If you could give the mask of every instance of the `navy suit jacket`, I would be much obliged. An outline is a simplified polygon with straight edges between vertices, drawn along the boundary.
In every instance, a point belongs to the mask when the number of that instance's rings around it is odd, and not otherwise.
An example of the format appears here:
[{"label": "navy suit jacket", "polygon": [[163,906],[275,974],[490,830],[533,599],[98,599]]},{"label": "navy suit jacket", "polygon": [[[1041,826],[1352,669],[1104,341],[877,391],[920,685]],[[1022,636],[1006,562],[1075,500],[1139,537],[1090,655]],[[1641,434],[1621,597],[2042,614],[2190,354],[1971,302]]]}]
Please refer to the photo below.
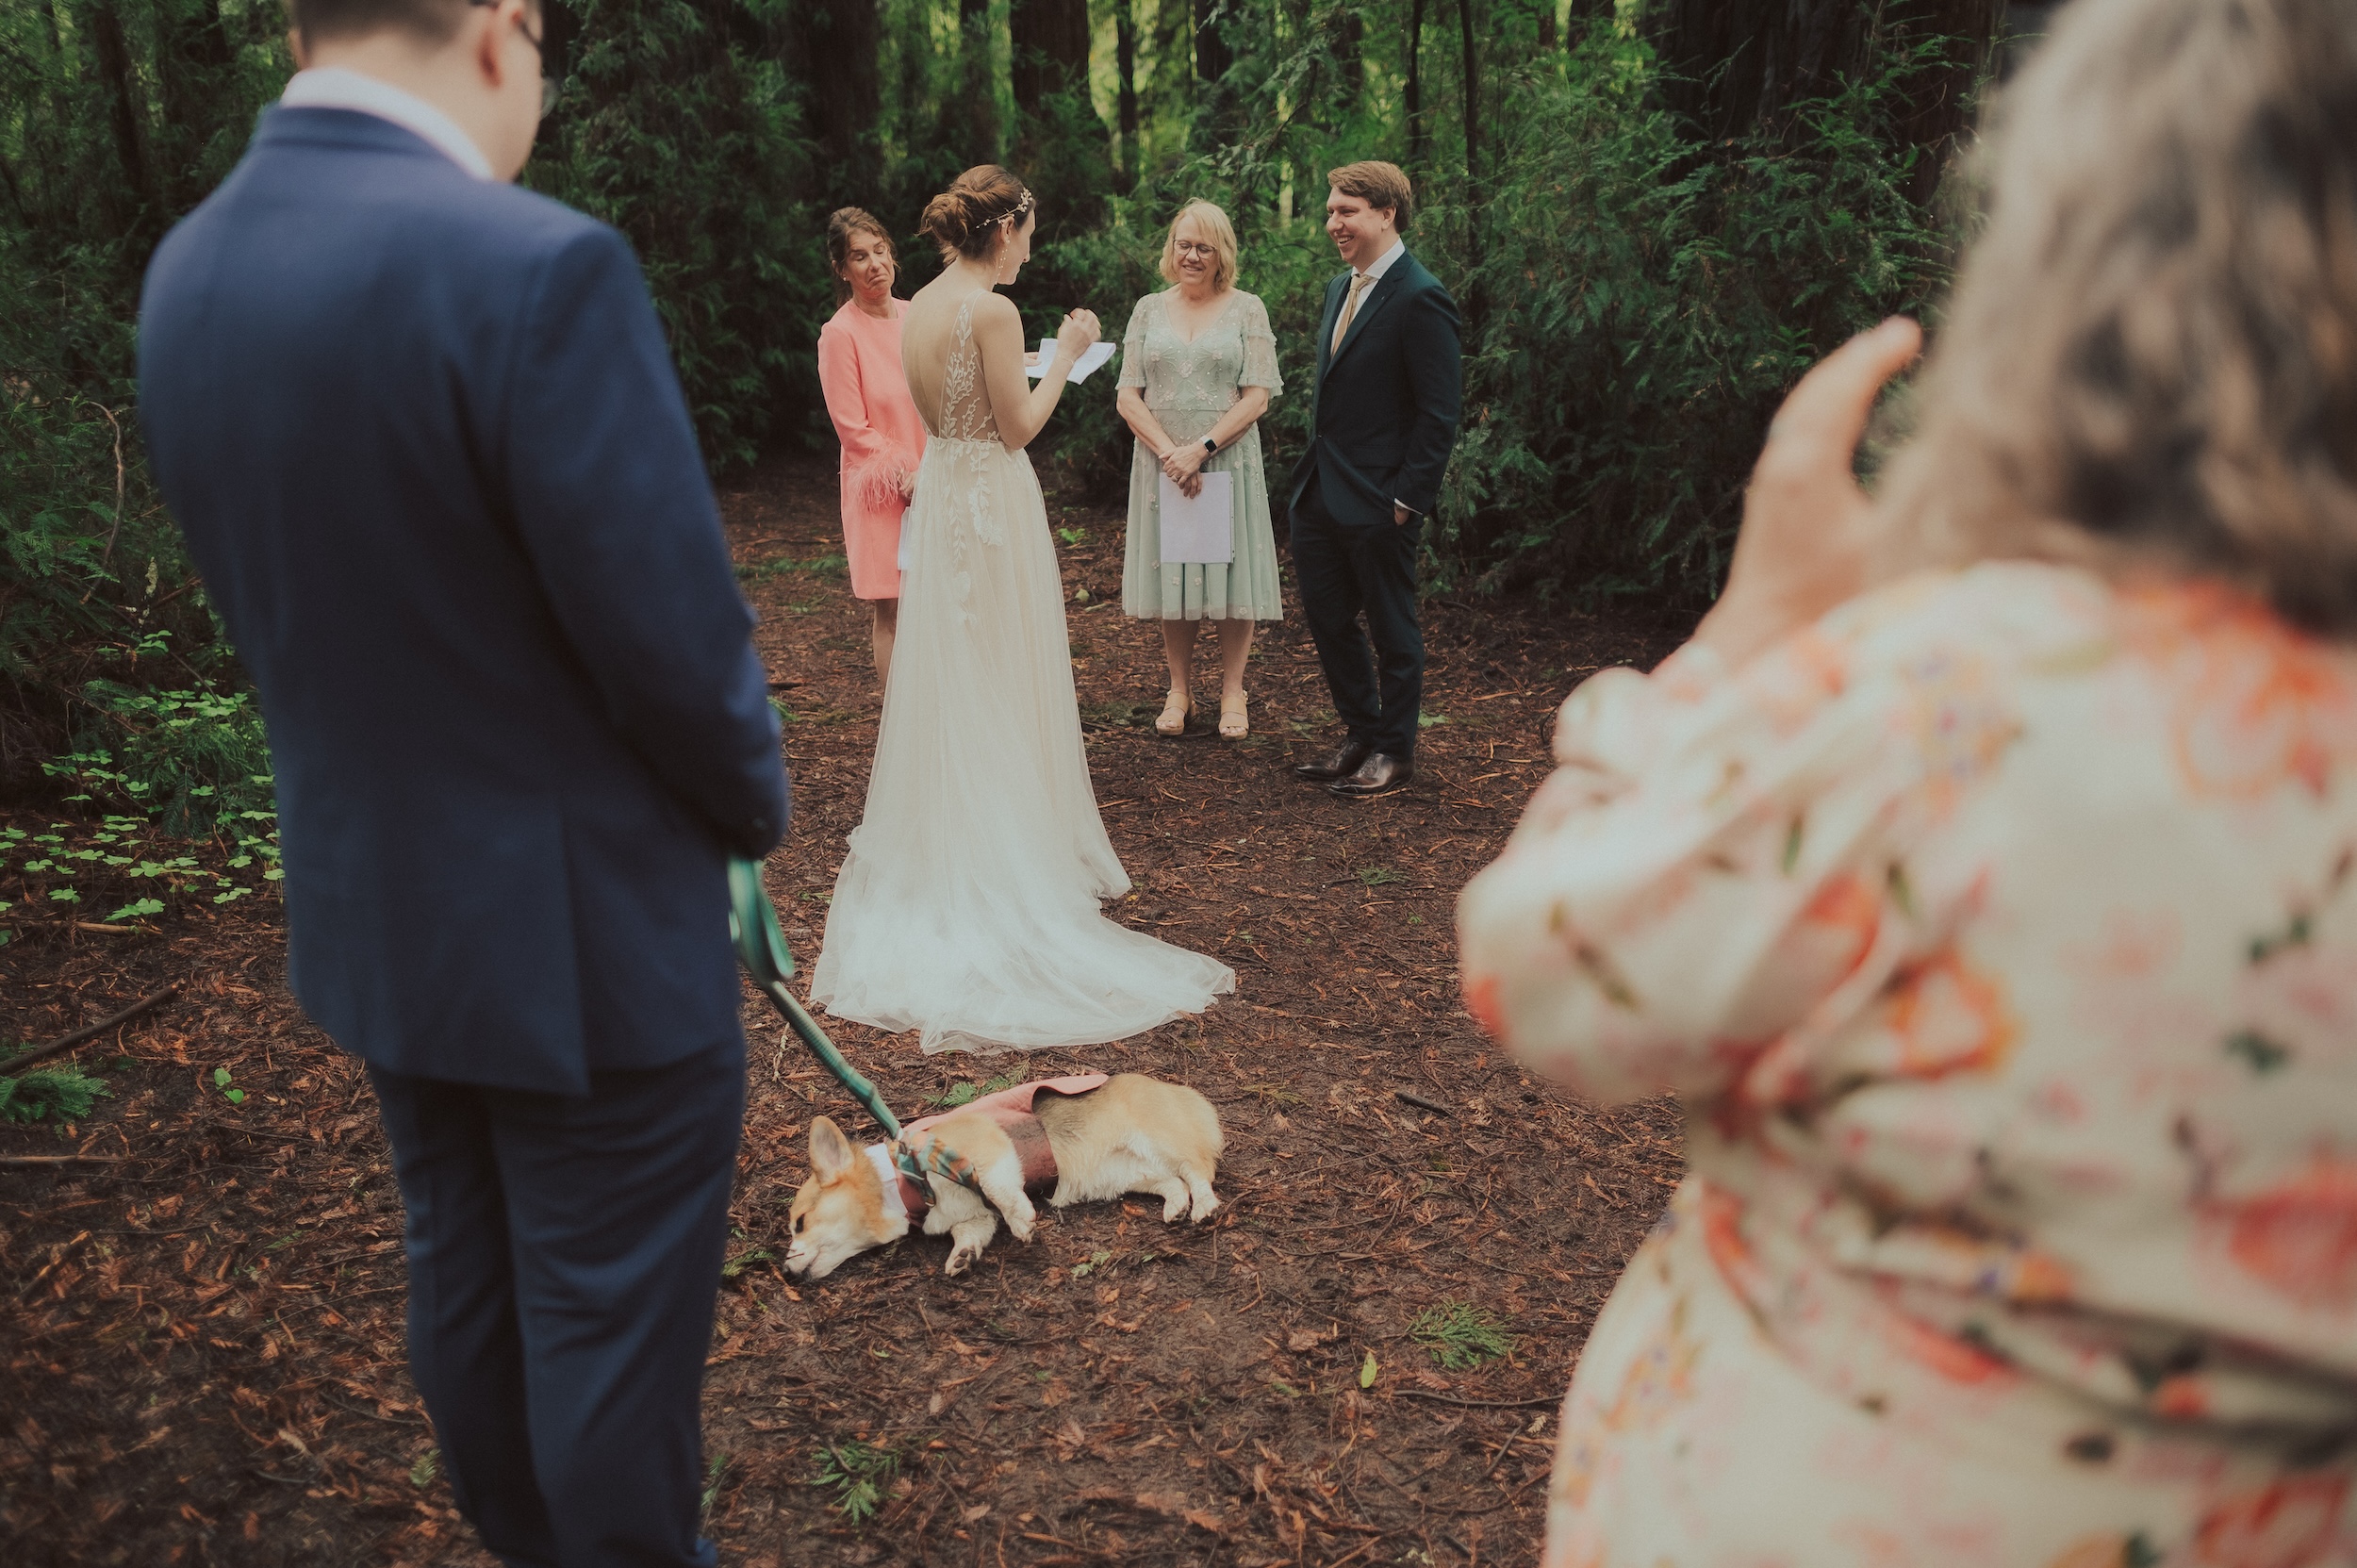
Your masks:
[{"label": "navy suit jacket", "polygon": [[420,1077],[582,1095],[592,1070],[652,1067],[721,1045],[743,1048],[724,870],[729,850],[764,855],[784,831],[788,796],[774,718],[686,408],[636,262],[619,234],[547,198],[470,176],[417,136],[379,118],[336,108],[272,109],[234,173],[163,240],[148,269],[140,322],[140,411],[162,490],[260,698],[275,768],[294,991],[321,1028],[374,1065]]},{"label": "navy suit jacket", "polygon": [[1289,492],[1289,507],[1297,507],[1313,482],[1329,517],[1345,528],[1393,527],[1394,501],[1424,517],[1435,509],[1461,410],[1459,316],[1452,296],[1412,255],[1403,252],[1364,295],[1338,353],[1332,338],[1352,274],[1344,272],[1328,285],[1319,328],[1311,442],[1296,464]]}]

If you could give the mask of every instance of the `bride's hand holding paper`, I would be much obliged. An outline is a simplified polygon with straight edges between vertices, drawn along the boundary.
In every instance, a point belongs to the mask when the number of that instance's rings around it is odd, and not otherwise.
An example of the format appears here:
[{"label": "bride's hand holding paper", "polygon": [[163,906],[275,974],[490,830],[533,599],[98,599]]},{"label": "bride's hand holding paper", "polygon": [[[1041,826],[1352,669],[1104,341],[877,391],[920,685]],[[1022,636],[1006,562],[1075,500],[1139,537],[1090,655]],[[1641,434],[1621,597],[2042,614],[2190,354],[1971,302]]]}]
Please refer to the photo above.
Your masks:
[{"label": "bride's hand holding paper", "polygon": [[1058,352],[1069,352],[1076,360],[1099,342],[1102,336],[1101,325],[1094,312],[1083,308],[1077,308],[1067,313],[1054,340],[1058,345]]},{"label": "bride's hand holding paper", "polygon": [[1056,336],[1043,338],[1038,349],[1025,357],[1026,373],[1036,379],[1042,376],[1061,362],[1068,383],[1080,384],[1112,358],[1116,346],[1102,339],[1100,322],[1092,311],[1077,309],[1066,314]]}]

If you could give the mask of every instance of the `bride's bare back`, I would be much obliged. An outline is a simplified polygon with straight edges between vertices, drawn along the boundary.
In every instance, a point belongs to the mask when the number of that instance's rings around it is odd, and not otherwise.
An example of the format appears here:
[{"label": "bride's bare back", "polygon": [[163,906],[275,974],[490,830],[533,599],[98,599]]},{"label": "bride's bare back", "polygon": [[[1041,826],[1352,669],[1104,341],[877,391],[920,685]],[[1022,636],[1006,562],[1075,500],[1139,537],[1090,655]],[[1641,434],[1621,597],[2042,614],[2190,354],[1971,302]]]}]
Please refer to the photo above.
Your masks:
[{"label": "bride's bare back", "polygon": [[1099,336],[1096,317],[1085,310],[1071,313],[1059,330],[1057,358],[1035,388],[1027,382],[1023,323],[1013,303],[953,266],[913,296],[902,323],[902,368],[915,406],[934,439],[999,441],[1010,452],[1022,450],[1042,429],[1057,404],[1072,362]]},{"label": "bride's bare back", "polygon": [[902,323],[902,364],[913,400],[931,437],[980,441],[999,437],[981,370],[981,351],[976,340],[976,318],[997,315],[986,306],[994,301],[1011,315],[1015,307],[988,289],[976,289],[951,273],[935,280],[914,296]]}]

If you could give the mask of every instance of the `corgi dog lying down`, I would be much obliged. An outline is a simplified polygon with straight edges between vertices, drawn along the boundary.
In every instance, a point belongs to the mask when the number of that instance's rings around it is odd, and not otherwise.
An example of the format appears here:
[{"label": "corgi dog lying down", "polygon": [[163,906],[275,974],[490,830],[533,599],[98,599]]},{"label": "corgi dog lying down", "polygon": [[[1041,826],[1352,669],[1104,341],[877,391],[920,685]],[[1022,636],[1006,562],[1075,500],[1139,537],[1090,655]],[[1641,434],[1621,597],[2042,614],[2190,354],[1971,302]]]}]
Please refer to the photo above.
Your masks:
[{"label": "corgi dog lying down", "polygon": [[1146,1192],[1163,1198],[1165,1223],[1188,1216],[1199,1224],[1220,1206],[1211,1184],[1225,1143],[1215,1109],[1196,1090],[1135,1074],[1036,1081],[906,1128],[903,1140],[924,1161],[936,1143],[971,1171],[981,1195],[946,1177],[934,1179],[930,1197],[895,1169],[886,1145],[856,1150],[834,1122],[821,1115],[810,1127],[811,1175],[791,1202],[787,1272],[813,1280],[823,1279],[850,1257],[901,1238],[920,1214],[926,1235],[949,1234],[954,1244],[944,1272],[954,1277],[971,1266],[992,1239],[1001,1216],[1017,1240],[1031,1240],[1036,1214],[1026,1186],[1046,1192],[1054,1208]]}]

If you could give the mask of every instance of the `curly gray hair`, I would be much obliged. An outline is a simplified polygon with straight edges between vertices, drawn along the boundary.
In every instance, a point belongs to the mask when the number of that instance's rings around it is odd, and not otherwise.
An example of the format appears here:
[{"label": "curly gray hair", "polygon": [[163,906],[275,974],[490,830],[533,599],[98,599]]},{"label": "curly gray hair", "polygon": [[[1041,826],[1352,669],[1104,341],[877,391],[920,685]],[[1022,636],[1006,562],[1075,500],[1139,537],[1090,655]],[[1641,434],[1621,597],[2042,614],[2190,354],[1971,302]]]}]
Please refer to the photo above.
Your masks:
[{"label": "curly gray hair", "polygon": [[2077,0],[2015,83],[2001,91],[1987,153],[1991,200],[1986,229],[1970,247],[1923,378],[1918,436],[1893,460],[1882,489],[1896,554],[1915,562],[2025,553],[2081,560],[2112,571],[2148,564],[2227,580],[2263,597],[2292,622],[2335,637],[2357,637],[2357,8],[2343,0]]}]

